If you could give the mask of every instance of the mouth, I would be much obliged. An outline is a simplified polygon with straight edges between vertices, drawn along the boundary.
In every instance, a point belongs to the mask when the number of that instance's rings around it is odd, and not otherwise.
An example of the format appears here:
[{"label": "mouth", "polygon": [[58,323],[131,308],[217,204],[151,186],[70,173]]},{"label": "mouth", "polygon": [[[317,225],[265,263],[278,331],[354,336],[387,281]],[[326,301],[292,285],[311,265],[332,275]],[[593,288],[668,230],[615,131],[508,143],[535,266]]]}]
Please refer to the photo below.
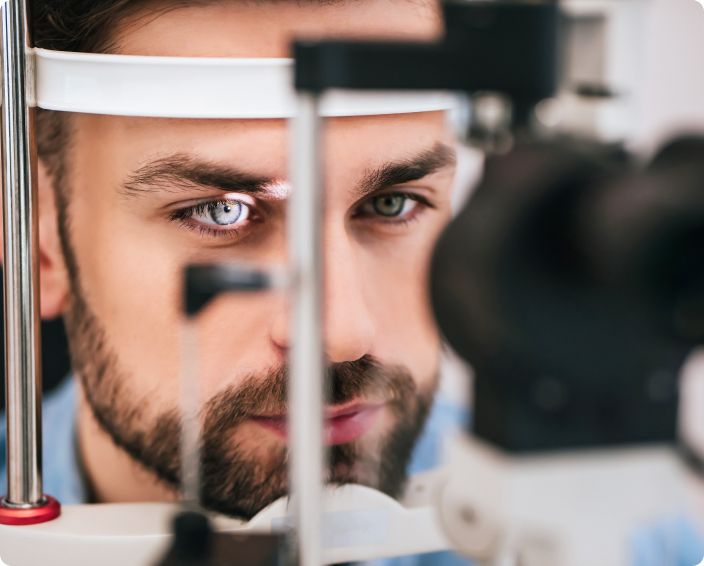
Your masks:
[{"label": "mouth", "polygon": [[[366,403],[356,401],[340,405],[326,407],[324,413],[324,438],[326,445],[336,445],[345,444],[353,441],[360,437],[372,427],[376,421],[384,406],[384,403]],[[251,417],[251,421],[274,433],[285,441],[288,436],[288,428],[287,415],[257,416]]]}]

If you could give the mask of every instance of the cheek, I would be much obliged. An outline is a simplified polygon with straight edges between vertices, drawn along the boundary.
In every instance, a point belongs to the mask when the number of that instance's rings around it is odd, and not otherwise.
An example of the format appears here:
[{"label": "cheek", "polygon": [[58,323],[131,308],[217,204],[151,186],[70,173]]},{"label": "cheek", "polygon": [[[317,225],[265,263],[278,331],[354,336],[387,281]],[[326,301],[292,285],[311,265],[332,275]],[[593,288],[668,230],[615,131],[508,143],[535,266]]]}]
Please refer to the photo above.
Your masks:
[{"label": "cheek", "polygon": [[406,241],[403,245],[386,244],[383,249],[367,254],[365,273],[375,275],[365,278],[365,294],[377,327],[375,348],[382,360],[402,364],[409,368],[416,378],[425,379],[435,374],[439,350],[439,339],[428,298],[428,269],[432,248],[428,238]]},{"label": "cheek", "polygon": [[[105,205],[105,201],[87,198],[77,202],[72,211],[75,229],[72,237],[80,272],[80,280],[88,303],[104,328],[109,346],[118,356],[121,369],[127,374],[133,391],[158,395],[165,406],[174,406],[178,401],[184,342],[184,321],[181,309],[183,268],[196,257],[204,256],[197,249],[176,246],[170,228],[156,227],[114,205]],[[228,385],[236,385],[244,376],[268,370],[280,362],[281,353],[276,352],[269,338],[273,321],[285,307],[282,296],[264,293],[223,296],[209,304],[195,320],[192,346],[188,353],[194,355],[204,399]]]},{"label": "cheek", "polygon": [[[166,382],[174,384],[178,378],[180,365],[180,280],[181,266],[177,257],[146,228],[123,213],[105,197],[102,201],[91,197],[77,200],[72,209],[72,239],[79,267],[80,281],[86,300],[103,327],[109,347],[118,355],[121,369],[129,375],[139,376],[133,387],[140,392],[156,390],[156,386]],[[173,387],[160,387],[162,395],[175,399],[176,393]]]},{"label": "cheek", "polygon": [[225,388],[235,386],[250,377],[260,380],[266,380],[270,371],[285,361],[284,353],[276,351],[270,339],[270,331],[275,319],[285,308],[283,296],[274,292],[223,295],[205,308],[197,318],[194,327],[196,338],[197,365],[203,394],[207,399]]}]

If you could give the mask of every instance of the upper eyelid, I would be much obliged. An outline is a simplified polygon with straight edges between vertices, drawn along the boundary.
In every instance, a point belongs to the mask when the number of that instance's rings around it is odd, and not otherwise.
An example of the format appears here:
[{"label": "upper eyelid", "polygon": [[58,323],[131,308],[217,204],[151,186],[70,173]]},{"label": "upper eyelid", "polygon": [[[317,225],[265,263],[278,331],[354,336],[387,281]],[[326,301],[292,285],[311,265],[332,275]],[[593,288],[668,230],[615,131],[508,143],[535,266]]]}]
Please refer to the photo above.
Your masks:
[{"label": "upper eyelid", "polygon": [[425,195],[412,191],[400,189],[391,190],[385,190],[366,197],[357,202],[352,208],[355,209],[368,204],[376,198],[387,196],[399,195],[404,196],[419,203],[419,204],[431,207],[435,207],[430,198]]},{"label": "upper eyelid", "polygon": [[251,199],[254,203],[248,202],[244,199],[235,198],[227,199],[221,197],[219,198],[201,199],[187,203],[179,203],[166,210],[170,218],[186,218],[191,219],[195,222],[199,222],[193,217],[202,211],[196,210],[200,207],[205,207],[210,204],[215,204],[223,202],[232,201],[240,202],[249,209],[249,214],[247,222],[252,221],[259,221],[263,218],[271,214],[272,210],[266,202],[261,202],[256,199]]},{"label": "upper eyelid", "polygon": [[232,192],[230,193],[214,194],[208,197],[203,197],[169,204],[164,208],[176,210],[184,209],[204,204],[231,201],[241,202],[252,207],[256,207],[258,202],[262,200],[245,194]]},{"label": "upper eyelid", "polygon": [[357,208],[377,198],[390,195],[398,194],[403,195],[418,201],[424,204],[429,204],[432,200],[427,196],[418,192],[419,188],[410,186],[393,186],[376,191],[363,197],[354,203],[351,207],[353,209]]}]

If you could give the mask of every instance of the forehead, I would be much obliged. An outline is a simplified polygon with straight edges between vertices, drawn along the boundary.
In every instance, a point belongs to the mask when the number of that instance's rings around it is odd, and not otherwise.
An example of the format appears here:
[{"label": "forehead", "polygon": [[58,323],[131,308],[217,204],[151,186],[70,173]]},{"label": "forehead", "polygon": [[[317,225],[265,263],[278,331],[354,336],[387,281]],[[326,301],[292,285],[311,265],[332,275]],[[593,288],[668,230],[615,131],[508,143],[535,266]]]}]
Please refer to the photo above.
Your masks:
[{"label": "forehead", "polygon": [[290,42],[295,37],[380,38],[397,39],[431,40],[439,36],[442,30],[437,0],[280,0],[200,2],[190,6],[161,6],[157,3],[120,23],[115,32],[117,50],[124,54],[180,56],[283,57],[288,55]]},{"label": "forehead", "polygon": [[[179,56],[240,57],[279,57],[288,55],[288,46],[292,38],[313,36],[412,39],[431,39],[440,33],[440,21],[434,0],[302,0],[263,0],[255,2],[239,1],[195,3],[191,6],[170,6],[159,2],[123,21],[115,31],[117,51],[126,54]],[[102,157],[131,168],[146,160],[170,153],[188,153],[219,161],[236,161],[239,165],[256,167],[257,171],[281,175],[286,168],[285,157],[289,140],[286,120],[178,120],[89,116],[77,116],[77,145],[88,163]],[[326,123],[326,149],[332,153],[332,162],[374,166],[374,156],[390,159],[426,149],[439,139],[447,137],[443,113],[435,112],[401,115],[329,119]]]},{"label": "forehead", "polygon": [[[177,120],[80,115],[75,117],[77,125],[74,136],[76,164],[80,169],[104,166],[108,163],[118,170],[127,171],[132,170],[148,161],[173,154],[187,154],[210,161],[235,164],[245,170],[275,177],[285,177],[288,169],[289,130],[286,120]],[[428,112],[415,114],[327,119],[325,125],[325,150],[327,167],[337,175],[358,174],[360,169],[372,168],[384,162],[403,160],[429,149],[439,141],[452,144],[451,135],[443,112]]]}]

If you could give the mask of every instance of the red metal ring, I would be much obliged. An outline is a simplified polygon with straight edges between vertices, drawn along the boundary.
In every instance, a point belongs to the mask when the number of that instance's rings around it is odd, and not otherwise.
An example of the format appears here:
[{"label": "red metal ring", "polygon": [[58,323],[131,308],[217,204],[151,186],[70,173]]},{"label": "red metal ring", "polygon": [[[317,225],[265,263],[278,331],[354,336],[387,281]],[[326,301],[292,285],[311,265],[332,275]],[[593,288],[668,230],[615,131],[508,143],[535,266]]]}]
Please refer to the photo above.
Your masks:
[{"label": "red metal ring", "polygon": [[0,502],[0,524],[7,525],[31,525],[46,522],[57,518],[61,513],[61,508],[60,504],[57,500],[50,496],[44,495],[45,503],[39,506],[30,508],[15,508],[5,504],[5,497]]}]

